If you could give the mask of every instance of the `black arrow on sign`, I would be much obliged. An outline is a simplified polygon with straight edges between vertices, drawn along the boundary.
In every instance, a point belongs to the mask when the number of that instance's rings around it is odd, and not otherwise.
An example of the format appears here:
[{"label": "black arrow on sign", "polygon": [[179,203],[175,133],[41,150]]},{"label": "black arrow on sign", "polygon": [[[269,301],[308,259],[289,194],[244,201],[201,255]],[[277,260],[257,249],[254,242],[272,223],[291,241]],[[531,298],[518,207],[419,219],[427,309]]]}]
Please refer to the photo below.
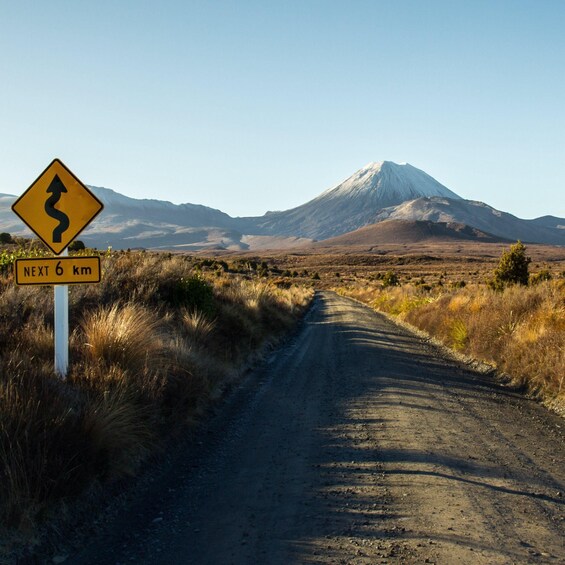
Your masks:
[{"label": "black arrow on sign", "polygon": [[62,234],[69,228],[70,222],[67,215],[53,206],[60,200],[61,194],[67,192],[66,188],[58,176],[59,175],[55,175],[46,192],[51,194],[45,204],[45,212],[51,217],[59,221],[59,225],[53,230],[53,243],[61,243]]}]

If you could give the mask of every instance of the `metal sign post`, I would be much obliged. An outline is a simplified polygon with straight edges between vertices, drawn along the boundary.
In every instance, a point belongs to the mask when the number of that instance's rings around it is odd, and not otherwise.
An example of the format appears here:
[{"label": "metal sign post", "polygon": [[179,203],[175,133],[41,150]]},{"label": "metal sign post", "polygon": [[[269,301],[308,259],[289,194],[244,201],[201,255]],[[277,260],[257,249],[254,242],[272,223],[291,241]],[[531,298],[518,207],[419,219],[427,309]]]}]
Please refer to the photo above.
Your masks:
[{"label": "metal sign post", "polygon": [[[68,285],[54,285],[54,369],[62,378],[66,377],[69,363],[69,331],[68,308]],[[68,249],[65,249],[60,255],[64,257],[68,256]]]},{"label": "metal sign post", "polygon": [[69,361],[68,284],[76,284],[92,282],[100,282],[100,260],[96,257],[84,257],[68,260],[68,246],[103,209],[103,203],[58,159],[54,159],[51,163],[12,206],[12,210],[51,250],[57,256],[66,258],[57,260],[49,259],[34,260],[26,259],[16,260],[14,267],[16,284],[54,284],[54,371],[64,378],[67,374]]}]

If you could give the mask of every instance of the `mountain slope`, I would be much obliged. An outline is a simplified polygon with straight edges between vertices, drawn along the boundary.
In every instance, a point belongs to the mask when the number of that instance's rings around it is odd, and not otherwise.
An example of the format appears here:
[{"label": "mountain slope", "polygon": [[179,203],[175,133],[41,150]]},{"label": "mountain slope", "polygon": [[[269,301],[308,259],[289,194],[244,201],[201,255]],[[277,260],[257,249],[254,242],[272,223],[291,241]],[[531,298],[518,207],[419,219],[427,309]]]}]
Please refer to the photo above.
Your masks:
[{"label": "mountain slope", "polygon": [[134,217],[143,222],[172,224],[185,227],[209,227],[236,228],[237,221],[224,212],[203,205],[185,204],[176,205],[167,201],[148,199],[135,199],[120,194],[110,189],[91,186],[90,188],[93,192],[105,205],[104,215],[109,218],[118,219],[122,217],[130,220]]},{"label": "mountain slope", "polygon": [[437,242],[462,241],[474,241],[488,243],[503,242],[508,241],[464,224],[456,223],[423,221],[417,220],[385,220],[378,223],[363,227],[343,235],[317,242],[313,246],[318,248],[338,246],[371,246],[380,244]]},{"label": "mountain slope", "polygon": [[26,234],[31,233],[25,227],[20,219],[11,209],[12,204],[16,201],[17,197],[13,195],[0,193],[0,232],[6,232],[15,235],[23,235],[25,229]]},{"label": "mountain slope", "polygon": [[[200,205],[187,204],[176,205],[167,201],[131,198],[106,188],[90,186],[91,191],[104,203],[104,211],[79,236],[87,245],[102,248],[110,246],[117,248],[134,248],[139,247],[188,250],[205,248],[245,250],[250,246],[242,241],[243,234],[236,229],[239,222],[221,211]],[[0,194],[0,229],[15,235],[30,235],[30,231],[11,210],[11,206],[16,199],[14,195]]]},{"label": "mountain slope", "polygon": [[547,215],[542,217],[531,220],[531,223],[540,226],[558,229],[565,230],[565,218],[560,218],[553,216]]},{"label": "mountain slope", "polygon": [[260,218],[253,219],[255,227],[265,233],[272,233],[322,239],[345,233],[375,222],[376,214],[380,209],[421,197],[439,196],[455,199],[461,198],[424,172],[408,164],[398,164],[388,161],[367,164],[343,182],[303,205],[283,212],[271,212]]},{"label": "mountain slope", "polygon": [[103,248],[109,246],[121,248],[138,247],[193,249],[210,248],[233,249],[248,249],[247,245],[241,243],[243,234],[237,230],[237,221],[221,211],[201,205],[189,204],[176,205],[170,202],[150,199],[133,199],[106,188],[90,186],[91,191],[105,204],[104,212],[79,236],[88,244]]},{"label": "mountain slope", "polygon": [[560,229],[551,225],[565,224],[564,219],[554,218],[548,225],[544,219],[524,220],[505,212],[497,210],[482,202],[458,199],[432,197],[430,198],[420,198],[394,206],[382,209],[376,215],[375,221],[379,222],[387,219],[400,220],[414,220],[465,224],[499,237],[507,239],[558,245],[565,245],[565,229]]}]

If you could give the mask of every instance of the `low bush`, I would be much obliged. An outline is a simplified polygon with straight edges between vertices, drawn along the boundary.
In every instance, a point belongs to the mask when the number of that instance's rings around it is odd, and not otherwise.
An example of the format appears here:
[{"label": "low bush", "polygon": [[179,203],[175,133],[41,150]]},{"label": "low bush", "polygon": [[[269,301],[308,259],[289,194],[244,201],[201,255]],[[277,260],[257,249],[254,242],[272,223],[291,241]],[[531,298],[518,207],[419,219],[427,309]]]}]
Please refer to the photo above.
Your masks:
[{"label": "low bush", "polygon": [[548,269],[544,269],[539,272],[534,274],[531,274],[529,278],[529,284],[534,285],[544,281],[552,280],[552,276]]},{"label": "low bush", "polygon": [[387,271],[382,278],[382,283],[384,287],[394,286],[398,286],[400,283],[398,276],[392,271]]},{"label": "low bush", "polygon": [[215,309],[213,289],[211,284],[199,275],[183,276],[178,279],[171,281],[171,286],[164,298],[172,307],[184,307],[192,311],[197,310],[205,313],[209,315],[213,315]]},{"label": "low bush", "polygon": [[518,241],[517,243],[511,246],[509,250],[504,252],[501,257],[492,279],[488,282],[490,287],[495,290],[502,290],[508,285],[512,284],[527,285],[529,278],[528,269],[532,259],[526,255],[526,248],[522,242]]}]

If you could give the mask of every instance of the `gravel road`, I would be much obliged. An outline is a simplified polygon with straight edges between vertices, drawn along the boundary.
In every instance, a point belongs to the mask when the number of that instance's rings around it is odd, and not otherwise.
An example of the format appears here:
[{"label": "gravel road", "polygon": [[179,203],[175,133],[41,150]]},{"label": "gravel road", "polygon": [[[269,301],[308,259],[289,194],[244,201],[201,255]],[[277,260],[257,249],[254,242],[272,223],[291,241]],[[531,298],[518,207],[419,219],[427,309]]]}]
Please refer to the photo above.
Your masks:
[{"label": "gravel road", "polygon": [[155,476],[81,551],[67,557],[65,564],[163,564],[426,563],[459,564],[565,563],[565,421],[532,401],[441,355],[436,348],[362,305],[328,292],[319,293],[297,336],[247,378],[203,428],[192,448],[176,455],[167,471]]}]

